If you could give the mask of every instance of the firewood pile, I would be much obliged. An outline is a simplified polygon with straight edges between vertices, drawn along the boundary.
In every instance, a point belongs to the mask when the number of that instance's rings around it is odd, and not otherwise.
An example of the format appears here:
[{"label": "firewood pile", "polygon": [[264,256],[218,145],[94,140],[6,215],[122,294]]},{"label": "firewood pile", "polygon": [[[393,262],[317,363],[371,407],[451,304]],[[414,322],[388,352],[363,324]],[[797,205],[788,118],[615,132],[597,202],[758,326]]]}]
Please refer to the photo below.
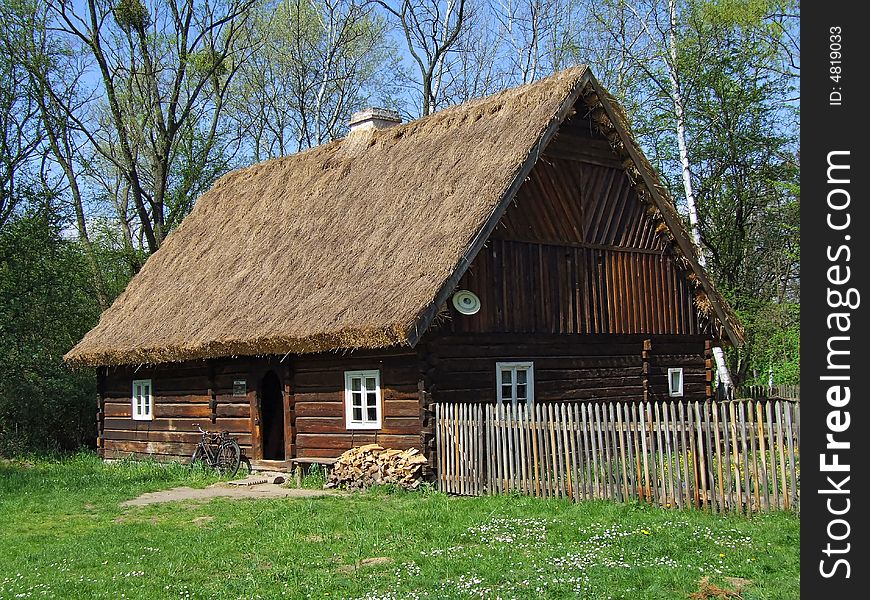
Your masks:
[{"label": "firewood pile", "polygon": [[377,444],[369,444],[346,451],[340,456],[334,464],[329,474],[325,487],[330,488],[339,487],[355,490],[367,488],[379,484],[395,484],[411,490],[418,488],[422,480],[422,465],[426,463],[426,459],[415,447],[407,450],[386,449]]}]

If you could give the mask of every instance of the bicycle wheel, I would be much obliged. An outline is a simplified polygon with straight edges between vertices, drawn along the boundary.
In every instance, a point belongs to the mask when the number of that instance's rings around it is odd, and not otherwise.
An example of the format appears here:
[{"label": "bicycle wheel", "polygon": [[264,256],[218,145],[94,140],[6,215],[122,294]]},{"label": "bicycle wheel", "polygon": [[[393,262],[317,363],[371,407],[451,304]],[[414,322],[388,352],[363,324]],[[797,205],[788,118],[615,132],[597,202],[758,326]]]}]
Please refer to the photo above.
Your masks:
[{"label": "bicycle wheel", "polygon": [[206,457],[204,452],[202,446],[198,444],[195,449],[191,457],[190,464],[190,468],[195,468],[199,465],[206,465]]},{"label": "bicycle wheel", "polygon": [[221,475],[228,476],[234,476],[239,469],[241,457],[241,451],[238,443],[233,439],[223,441],[220,447],[217,458],[217,469]]}]

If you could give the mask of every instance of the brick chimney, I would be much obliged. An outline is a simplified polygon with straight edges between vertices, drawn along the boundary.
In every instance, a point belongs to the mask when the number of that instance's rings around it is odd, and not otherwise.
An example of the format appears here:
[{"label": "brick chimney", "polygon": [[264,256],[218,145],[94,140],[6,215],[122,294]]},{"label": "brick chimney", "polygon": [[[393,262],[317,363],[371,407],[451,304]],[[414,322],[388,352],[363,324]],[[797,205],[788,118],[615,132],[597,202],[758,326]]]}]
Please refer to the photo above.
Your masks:
[{"label": "brick chimney", "polygon": [[401,123],[401,118],[398,112],[392,110],[380,108],[367,108],[352,114],[349,124],[351,133],[357,132],[379,130],[385,129]]}]

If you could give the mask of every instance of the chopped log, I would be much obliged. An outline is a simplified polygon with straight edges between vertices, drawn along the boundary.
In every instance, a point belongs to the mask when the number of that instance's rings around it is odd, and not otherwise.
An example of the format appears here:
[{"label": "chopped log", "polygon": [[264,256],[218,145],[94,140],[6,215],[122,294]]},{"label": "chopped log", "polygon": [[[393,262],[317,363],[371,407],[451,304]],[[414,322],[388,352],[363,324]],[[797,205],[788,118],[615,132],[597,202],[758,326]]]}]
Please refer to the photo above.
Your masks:
[{"label": "chopped log", "polygon": [[364,489],[378,484],[395,484],[407,489],[417,489],[422,481],[422,467],[427,461],[416,447],[406,450],[386,449],[377,444],[368,444],[347,451],[337,458],[329,474],[325,487],[330,488],[339,487],[354,490]]}]

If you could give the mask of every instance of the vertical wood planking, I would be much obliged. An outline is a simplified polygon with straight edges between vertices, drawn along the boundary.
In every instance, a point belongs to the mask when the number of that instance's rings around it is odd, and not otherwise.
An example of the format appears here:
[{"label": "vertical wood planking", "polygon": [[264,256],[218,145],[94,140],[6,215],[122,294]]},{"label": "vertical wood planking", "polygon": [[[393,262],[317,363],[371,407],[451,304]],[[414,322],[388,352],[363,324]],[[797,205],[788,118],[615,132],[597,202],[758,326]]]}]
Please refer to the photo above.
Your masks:
[{"label": "vertical wood planking", "polygon": [[637,403],[631,403],[627,405],[631,418],[632,426],[632,448],[634,455],[634,464],[635,492],[641,501],[649,501],[646,492],[642,462],[644,459],[641,448],[641,440],[643,436],[643,421],[639,411],[641,406]]},{"label": "vertical wood planking", "polygon": [[759,461],[761,466],[760,473],[760,480],[756,483],[759,485],[761,492],[760,496],[762,509],[766,511],[771,508],[770,499],[768,467],[766,452],[765,433],[764,421],[762,401],[755,402],[755,412],[758,442],[759,446]]},{"label": "vertical wood planking", "polygon": [[654,417],[653,422],[655,427],[656,439],[656,449],[654,457],[658,465],[660,485],[659,503],[663,506],[670,504],[667,481],[665,474],[665,449],[662,434],[661,408],[659,402],[654,402]]},{"label": "vertical wood planking", "polygon": [[726,492],[726,505],[728,510],[734,510],[733,482],[729,427],[728,410],[727,402],[718,404],[720,410],[722,433],[722,437],[724,452],[725,479],[723,480],[722,485]]},{"label": "vertical wood planking", "polygon": [[688,508],[694,504],[692,497],[693,493],[692,483],[690,479],[689,472],[690,461],[692,458],[687,446],[687,437],[685,407],[684,402],[677,402],[678,414],[678,425],[680,440],[680,459],[682,463],[682,486],[684,499],[683,506]]},{"label": "vertical wood planking", "polygon": [[742,511],[743,496],[742,491],[740,462],[741,462],[739,445],[737,435],[737,427],[736,423],[737,419],[735,406],[735,402],[729,401],[727,405],[729,425],[728,432],[730,443],[734,480],[734,487],[733,491],[735,495],[736,505],[736,509]]},{"label": "vertical wood planking", "polygon": [[792,410],[796,405],[787,401],[784,404],[786,423],[787,442],[788,450],[788,460],[790,479],[790,503],[793,508],[797,508],[797,501],[798,503],[797,492],[796,463],[795,449],[793,435],[792,414]]},{"label": "vertical wood planking", "polygon": [[777,468],[776,438],[775,423],[773,419],[773,401],[767,400],[765,405],[767,432],[768,436],[767,441],[769,452],[769,459],[770,465],[769,469],[770,477],[770,485],[773,497],[773,504],[775,508],[782,508],[782,504],[780,500],[778,485]]},{"label": "vertical wood planking", "polygon": [[[717,407],[711,400],[707,400],[704,404],[704,420],[706,424],[708,456],[710,457],[709,473],[710,479],[710,490],[712,494],[711,502],[716,510],[721,513],[725,512],[725,495],[722,489],[722,447],[719,438],[719,416]],[[712,423],[713,429],[713,433],[710,432],[711,421],[709,415],[713,415]],[[715,446],[712,445],[715,440]]]},{"label": "vertical wood planking", "polygon": [[507,418],[505,425],[505,432],[507,440],[508,483],[507,487],[509,491],[517,489],[516,470],[516,457],[514,441],[515,425],[515,409],[513,405],[505,405]]},{"label": "vertical wood planking", "polygon": [[[647,444],[647,431],[651,432],[651,428],[647,428],[647,418],[646,403],[641,403],[639,407],[639,412],[640,440],[643,465],[644,493],[644,498],[648,501],[655,502],[656,500],[650,479],[649,458],[650,451]],[[655,472],[653,465],[653,473]]]},{"label": "vertical wood planking", "polygon": [[777,433],[778,437],[777,446],[779,462],[781,490],[781,495],[784,509],[788,510],[790,507],[790,499],[788,491],[788,485],[786,473],[785,456],[785,446],[782,407],[782,401],[778,400],[775,403],[775,409],[777,425]]},{"label": "vertical wood planking", "polygon": [[705,451],[704,439],[705,439],[704,421],[702,417],[701,406],[699,402],[695,400],[694,405],[696,444],[698,460],[697,465],[700,476],[700,483],[699,492],[701,501],[700,506],[705,510],[710,507],[710,496],[708,462],[710,455],[709,451]]},{"label": "vertical wood planking", "polygon": [[[692,461],[689,466],[690,472],[689,481],[691,485],[690,492],[690,505],[695,508],[702,508],[700,478],[703,470],[700,465],[699,451],[700,446],[696,444],[696,422],[694,417],[693,410],[697,403],[688,402],[685,407],[686,412],[684,426],[687,427],[688,449],[688,455]],[[687,465],[690,463],[687,458]]]},{"label": "vertical wood planking", "polygon": [[594,498],[604,498],[602,477],[601,479],[599,462],[600,452],[600,441],[598,437],[599,433],[597,426],[596,408],[597,404],[590,404],[588,412],[589,420],[589,429],[591,444],[591,452],[592,468],[594,483]]},{"label": "vertical wood planking", "polygon": [[594,464],[591,445],[589,440],[588,429],[588,425],[587,402],[580,405],[581,419],[582,450],[584,457],[584,463],[585,485],[587,486],[586,495],[586,499],[594,499],[596,496],[593,474]]},{"label": "vertical wood planking", "polygon": [[748,432],[750,443],[750,450],[752,463],[751,468],[753,487],[753,498],[755,511],[761,511],[760,476],[758,465],[758,447],[756,438],[755,405],[755,401],[748,401],[747,410],[746,428]]},{"label": "vertical wood planking", "polygon": [[669,503],[681,506],[678,491],[678,481],[675,482],[673,447],[671,429],[670,406],[668,402],[662,402],[663,421],[666,449],[666,456],[668,479],[668,493]]},{"label": "vertical wood planking", "polygon": [[741,443],[743,483],[746,509],[747,514],[751,513],[752,497],[750,483],[751,472],[749,462],[749,448],[747,443],[745,411],[745,403],[740,401],[737,405],[737,412],[739,420],[740,442]]},{"label": "vertical wood planking", "polygon": [[435,404],[434,442],[437,489],[446,493],[472,496],[514,491],[545,497],[569,497],[576,501],[589,498],[634,499],[662,505],[708,509],[715,512],[756,513],[780,508],[799,509],[797,466],[799,451],[795,423],[799,417],[799,404],[772,398],[764,401],[692,402],[662,401],[653,403],[595,402],[541,404],[530,407],[475,403]]},{"label": "vertical wood planking", "polygon": [[493,406],[490,404],[486,404],[485,408],[486,452],[485,450],[486,460],[486,468],[487,494],[495,494],[494,484],[495,486],[494,473],[494,447],[493,430],[492,426],[493,422]]},{"label": "vertical wood planking", "polygon": [[576,412],[577,404],[573,403],[567,405],[568,417],[568,427],[570,443],[571,463],[573,490],[573,498],[577,501],[581,500],[582,488],[582,465],[581,458],[578,453],[578,440]]},{"label": "vertical wood planking", "polygon": [[619,404],[614,404],[614,411],[616,414],[616,423],[614,423],[616,430],[616,447],[619,448],[619,459],[620,467],[618,471],[622,476],[622,499],[624,500],[633,497],[628,487],[628,470],[629,464],[626,455],[625,427],[622,418],[621,408]]},{"label": "vertical wood planking", "polygon": [[568,476],[567,484],[569,497],[575,501],[579,500],[577,492],[576,469],[574,465],[575,458],[572,449],[572,444],[573,434],[572,425],[571,404],[561,404],[564,408],[563,421],[563,440],[565,447],[565,452],[566,472]]},{"label": "vertical wood planking", "polygon": [[441,403],[435,403],[435,424],[436,446],[436,467],[437,471],[436,475],[437,489],[443,493],[447,492],[444,483],[444,478],[445,474],[442,460],[444,456],[444,448],[443,444],[444,440],[441,431],[443,420],[443,409]]}]

